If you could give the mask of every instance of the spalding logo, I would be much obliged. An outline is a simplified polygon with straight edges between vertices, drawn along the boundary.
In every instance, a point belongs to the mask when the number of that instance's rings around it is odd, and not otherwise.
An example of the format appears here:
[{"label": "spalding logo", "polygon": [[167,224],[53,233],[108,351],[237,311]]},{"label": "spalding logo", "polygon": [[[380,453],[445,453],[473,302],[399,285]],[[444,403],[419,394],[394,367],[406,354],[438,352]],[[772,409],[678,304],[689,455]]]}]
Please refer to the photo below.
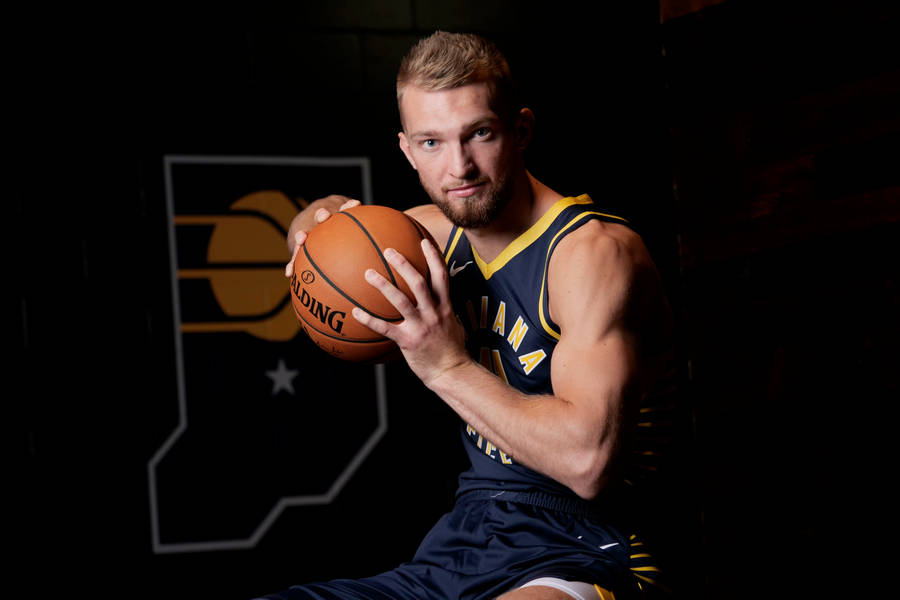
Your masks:
[{"label": "spalding logo", "polygon": [[[295,273],[292,277],[292,283],[291,287],[295,297],[299,300],[301,305],[307,309],[312,316],[319,319],[322,324],[326,324],[335,332],[340,334],[346,317],[346,312],[334,310],[330,307],[319,301],[309,294],[306,288],[301,286]],[[306,271],[300,276],[303,281],[307,281],[307,272],[311,276],[312,272]]]}]

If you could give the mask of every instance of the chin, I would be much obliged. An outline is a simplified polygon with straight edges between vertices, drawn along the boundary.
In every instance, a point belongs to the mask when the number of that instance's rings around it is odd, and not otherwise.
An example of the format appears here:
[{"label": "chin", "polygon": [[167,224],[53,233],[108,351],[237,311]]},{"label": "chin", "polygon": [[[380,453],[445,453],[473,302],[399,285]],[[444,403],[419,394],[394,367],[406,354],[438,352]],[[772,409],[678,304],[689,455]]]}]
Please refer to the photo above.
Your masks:
[{"label": "chin", "polygon": [[435,194],[428,192],[432,200],[442,212],[454,225],[466,229],[476,229],[485,227],[491,224],[507,203],[503,201],[503,196],[497,194],[492,191],[487,191],[468,198],[458,199],[451,199],[442,194]]},{"label": "chin", "polygon": [[493,219],[494,215],[493,206],[489,204],[481,203],[477,206],[473,206],[467,202],[465,207],[460,210],[450,205],[443,205],[438,202],[438,206],[449,220],[456,226],[467,229],[475,229],[487,226]]}]

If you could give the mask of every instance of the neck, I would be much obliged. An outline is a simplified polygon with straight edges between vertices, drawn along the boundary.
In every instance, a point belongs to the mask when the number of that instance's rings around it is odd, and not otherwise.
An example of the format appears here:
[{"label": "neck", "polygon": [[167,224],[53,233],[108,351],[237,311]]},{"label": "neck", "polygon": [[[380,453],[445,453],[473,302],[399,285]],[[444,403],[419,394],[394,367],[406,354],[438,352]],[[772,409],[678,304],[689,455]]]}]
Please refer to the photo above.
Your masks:
[{"label": "neck", "polygon": [[492,261],[513,241],[531,226],[558,200],[563,197],[540,182],[525,170],[515,184],[513,196],[509,203],[498,217],[487,227],[472,229],[465,229],[466,236],[481,258],[487,262]]}]

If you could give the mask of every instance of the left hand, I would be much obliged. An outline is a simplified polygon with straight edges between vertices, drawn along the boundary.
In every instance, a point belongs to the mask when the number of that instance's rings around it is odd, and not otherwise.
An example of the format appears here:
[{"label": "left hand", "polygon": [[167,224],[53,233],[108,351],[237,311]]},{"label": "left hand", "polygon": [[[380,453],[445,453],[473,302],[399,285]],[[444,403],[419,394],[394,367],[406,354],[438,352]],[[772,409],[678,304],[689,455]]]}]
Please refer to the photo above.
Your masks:
[{"label": "left hand", "polygon": [[470,360],[465,348],[465,331],[453,311],[449,295],[449,277],[440,253],[429,240],[423,240],[421,246],[430,271],[430,284],[402,254],[390,248],[384,251],[384,255],[389,264],[401,275],[414,295],[415,303],[401,291],[376,271],[370,269],[365,272],[366,280],[381,292],[388,301],[395,307],[403,318],[400,322],[390,323],[375,317],[358,308],[354,308],[352,314],[360,323],[397,343],[411,369],[427,386],[435,379]]}]

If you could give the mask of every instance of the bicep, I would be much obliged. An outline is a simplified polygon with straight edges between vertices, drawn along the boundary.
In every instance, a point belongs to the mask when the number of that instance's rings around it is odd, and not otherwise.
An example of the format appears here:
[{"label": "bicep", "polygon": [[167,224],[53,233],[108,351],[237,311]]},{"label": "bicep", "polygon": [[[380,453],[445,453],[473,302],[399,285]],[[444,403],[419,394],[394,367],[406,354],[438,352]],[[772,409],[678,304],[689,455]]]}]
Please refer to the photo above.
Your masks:
[{"label": "bicep", "polygon": [[580,407],[586,418],[608,419],[612,414],[622,415],[639,374],[639,346],[636,332],[629,327],[635,269],[628,247],[599,227],[586,227],[565,244],[561,243],[554,254],[548,281],[552,316],[560,328],[560,339],[552,357],[551,372],[554,394]]},{"label": "bicep", "polygon": [[634,421],[636,405],[630,384],[634,379],[635,363],[633,345],[622,330],[613,329],[599,339],[588,340],[577,336],[563,336],[552,355],[551,374],[555,396],[564,402],[575,427],[567,433],[586,451],[575,455],[587,458],[574,463],[585,466],[579,488],[571,488],[584,498],[593,498],[609,479],[623,448],[627,445],[628,431]]},{"label": "bicep", "polygon": [[584,404],[588,412],[593,407],[602,412],[608,411],[610,406],[623,400],[630,383],[635,379],[638,369],[638,364],[633,337],[620,328],[613,328],[601,337],[591,338],[582,334],[563,335],[552,354],[551,375],[554,395],[574,404]]}]

